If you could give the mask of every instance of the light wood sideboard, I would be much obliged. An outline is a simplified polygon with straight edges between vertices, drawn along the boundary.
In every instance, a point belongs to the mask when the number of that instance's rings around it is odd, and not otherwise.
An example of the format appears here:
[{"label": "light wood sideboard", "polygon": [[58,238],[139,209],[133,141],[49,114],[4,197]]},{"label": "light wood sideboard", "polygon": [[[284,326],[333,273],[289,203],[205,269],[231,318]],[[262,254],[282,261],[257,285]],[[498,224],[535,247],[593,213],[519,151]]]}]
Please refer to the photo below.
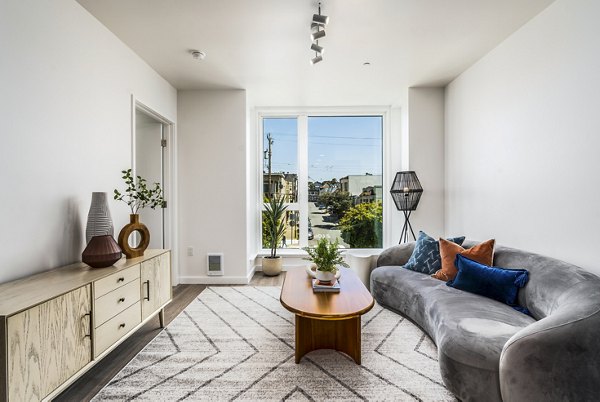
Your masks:
[{"label": "light wood sideboard", "polygon": [[0,285],[0,401],[31,401],[50,400],[98,362],[137,329],[158,314],[161,328],[164,324],[164,308],[172,299],[170,250],[146,250],[144,256],[127,260],[123,258],[110,268],[94,269],[81,262]]}]

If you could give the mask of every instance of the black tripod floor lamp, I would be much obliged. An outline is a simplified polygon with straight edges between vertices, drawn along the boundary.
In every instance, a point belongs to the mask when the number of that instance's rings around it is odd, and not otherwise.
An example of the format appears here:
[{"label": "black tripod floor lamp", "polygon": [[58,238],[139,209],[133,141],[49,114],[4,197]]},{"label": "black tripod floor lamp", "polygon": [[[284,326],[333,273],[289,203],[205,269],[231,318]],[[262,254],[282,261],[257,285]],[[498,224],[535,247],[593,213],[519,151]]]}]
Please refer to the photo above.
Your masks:
[{"label": "black tripod floor lamp", "polygon": [[403,212],[405,219],[401,234],[399,243],[407,242],[409,230],[414,240],[417,240],[409,220],[412,211],[416,210],[418,204],[422,195],[423,189],[414,171],[404,171],[396,173],[396,174],[390,193],[398,210]]}]

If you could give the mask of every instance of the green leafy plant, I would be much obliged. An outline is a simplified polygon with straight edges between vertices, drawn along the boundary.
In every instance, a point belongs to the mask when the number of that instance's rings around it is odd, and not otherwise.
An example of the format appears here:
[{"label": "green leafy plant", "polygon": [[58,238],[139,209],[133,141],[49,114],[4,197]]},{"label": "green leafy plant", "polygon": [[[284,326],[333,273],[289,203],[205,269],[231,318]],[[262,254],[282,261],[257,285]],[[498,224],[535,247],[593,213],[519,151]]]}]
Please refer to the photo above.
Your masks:
[{"label": "green leafy plant", "polygon": [[264,204],[265,210],[263,213],[263,237],[270,249],[270,257],[275,259],[277,247],[283,237],[285,228],[284,215],[287,208],[284,204],[284,197],[272,196],[269,201]]},{"label": "green leafy plant", "polygon": [[132,214],[137,214],[139,210],[148,207],[155,209],[156,207],[165,208],[165,203],[161,187],[159,183],[156,183],[152,186],[148,186],[147,181],[138,175],[135,181],[132,175],[132,170],[128,169],[121,172],[123,174],[122,179],[124,179],[126,186],[124,193],[122,193],[116,189],[114,191],[114,199],[125,202],[130,207]]},{"label": "green leafy plant", "polygon": [[317,269],[324,272],[330,272],[335,273],[337,270],[337,264],[348,268],[348,266],[343,259],[342,253],[338,247],[339,243],[337,239],[333,242],[325,237],[322,237],[314,248],[308,247],[302,248],[310,255],[304,259],[314,262],[317,266]]},{"label": "green leafy plant", "polygon": [[376,202],[359,204],[349,209],[342,218],[339,223],[339,228],[341,231],[341,238],[353,248],[373,248],[382,247],[382,221],[383,213],[381,200]]},{"label": "green leafy plant", "polygon": [[319,196],[319,202],[325,205],[326,207],[332,215],[339,217],[343,216],[348,209],[352,207],[353,203],[353,199],[351,195],[347,192],[341,191],[336,191],[332,193],[326,193]]}]

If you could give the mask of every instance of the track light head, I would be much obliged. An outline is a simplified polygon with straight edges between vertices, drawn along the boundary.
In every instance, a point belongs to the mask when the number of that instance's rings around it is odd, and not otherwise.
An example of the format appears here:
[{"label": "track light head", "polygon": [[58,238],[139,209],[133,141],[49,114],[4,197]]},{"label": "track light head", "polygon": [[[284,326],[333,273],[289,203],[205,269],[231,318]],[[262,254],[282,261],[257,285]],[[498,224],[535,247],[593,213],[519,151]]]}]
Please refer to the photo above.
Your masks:
[{"label": "track light head", "polygon": [[311,38],[313,41],[317,40],[326,36],[326,34],[324,30],[320,30],[315,32],[314,31],[311,35]]},{"label": "track light head", "polygon": [[319,55],[311,59],[311,61],[310,61],[312,65],[316,64],[322,61],[323,59],[321,55]]},{"label": "track light head", "polygon": [[324,15],[318,14],[314,14],[313,17],[313,22],[318,24],[327,25],[329,21],[329,17]]},{"label": "track light head", "polygon": [[321,54],[324,53],[324,48],[315,43],[314,42],[311,46],[311,50],[312,50]]}]

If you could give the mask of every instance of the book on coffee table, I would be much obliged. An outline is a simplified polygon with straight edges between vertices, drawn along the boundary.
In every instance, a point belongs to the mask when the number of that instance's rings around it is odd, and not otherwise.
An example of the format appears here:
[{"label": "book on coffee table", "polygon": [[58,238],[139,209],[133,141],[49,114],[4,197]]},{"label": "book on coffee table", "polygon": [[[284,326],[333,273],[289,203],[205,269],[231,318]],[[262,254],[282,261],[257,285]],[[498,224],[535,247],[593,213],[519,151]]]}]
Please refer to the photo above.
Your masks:
[{"label": "book on coffee table", "polygon": [[324,282],[320,281],[317,279],[313,279],[312,282],[313,292],[339,292],[340,290],[340,286],[338,280],[334,280],[330,282]]}]

